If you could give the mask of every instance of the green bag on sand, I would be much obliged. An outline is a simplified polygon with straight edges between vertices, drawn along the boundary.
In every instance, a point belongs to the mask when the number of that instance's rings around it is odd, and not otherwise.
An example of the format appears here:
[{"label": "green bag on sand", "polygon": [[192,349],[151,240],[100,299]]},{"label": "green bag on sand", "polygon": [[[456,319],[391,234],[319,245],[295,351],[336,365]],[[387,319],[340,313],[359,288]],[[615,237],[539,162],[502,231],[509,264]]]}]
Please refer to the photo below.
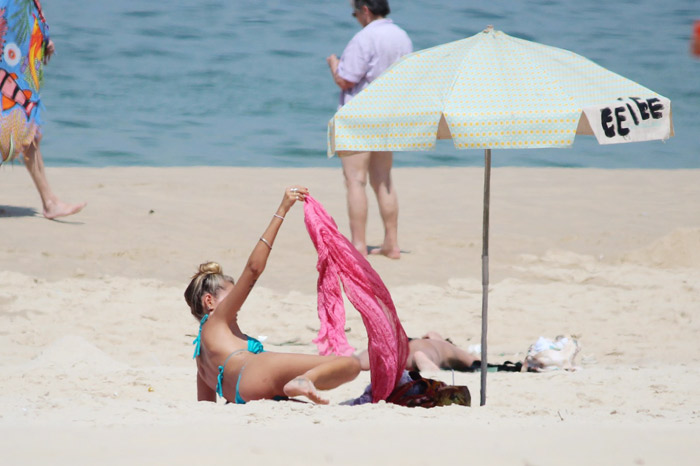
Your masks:
[{"label": "green bag on sand", "polygon": [[429,408],[439,406],[446,406],[454,404],[465,406],[471,406],[471,396],[467,386],[448,385],[443,382],[422,377],[417,371],[411,371],[409,374],[412,380],[394,389],[394,390],[385,401],[407,407],[422,407]]}]

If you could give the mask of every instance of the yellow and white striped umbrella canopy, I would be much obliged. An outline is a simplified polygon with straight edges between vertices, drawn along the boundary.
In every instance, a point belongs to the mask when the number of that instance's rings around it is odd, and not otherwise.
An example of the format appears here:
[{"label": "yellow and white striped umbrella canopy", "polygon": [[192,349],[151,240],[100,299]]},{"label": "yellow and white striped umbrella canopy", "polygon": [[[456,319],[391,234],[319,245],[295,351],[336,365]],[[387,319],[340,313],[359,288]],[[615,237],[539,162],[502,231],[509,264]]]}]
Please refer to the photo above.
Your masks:
[{"label": "yellow and white striped umbrella canopy", "polygon": [[673,133],[669,100],[634,82],[610,71],[573,52],[516,38],[489,28],[471,37],[413,53],[404,57],[339,110],[328,124],[328,155],[344,155],[367,151],[417,151],[434,149],[437,138],[452,138],[456,148],[489,148],[494,149],[564,147],[572,145],[576,134],[595,134],[601,144],[669,138]]}]

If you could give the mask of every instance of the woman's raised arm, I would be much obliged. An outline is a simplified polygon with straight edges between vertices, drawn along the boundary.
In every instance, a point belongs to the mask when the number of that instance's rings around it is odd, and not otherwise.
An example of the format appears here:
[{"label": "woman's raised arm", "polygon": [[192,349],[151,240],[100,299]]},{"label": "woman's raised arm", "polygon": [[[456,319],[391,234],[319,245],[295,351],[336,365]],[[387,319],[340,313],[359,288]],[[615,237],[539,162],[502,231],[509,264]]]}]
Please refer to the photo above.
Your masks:
[{"label": "woman's raised arm", "polygon": [[238,311],[244,303],[257,280],[264,270],[278,232],[289,209],[298,201],[304,201],[306,196],[309,192],[307,188],[299,186],[293,186],[286,189],[282,200],[277,210],[273,215],[268,226],[256,244],[240,277],[231,291],[217,307],[217,313],[230,323],[235,319]]}]

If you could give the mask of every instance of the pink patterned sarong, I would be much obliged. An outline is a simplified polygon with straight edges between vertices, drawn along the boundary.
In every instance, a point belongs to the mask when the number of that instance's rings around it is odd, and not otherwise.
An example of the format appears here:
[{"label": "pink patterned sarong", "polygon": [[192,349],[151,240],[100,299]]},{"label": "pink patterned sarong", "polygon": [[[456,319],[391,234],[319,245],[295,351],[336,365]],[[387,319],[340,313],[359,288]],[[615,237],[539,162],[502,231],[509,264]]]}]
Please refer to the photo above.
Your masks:
[{"label": "pink patterned sarong", "polygon": [[361,315],[367,332],[373,402],[385,400],[393,390],[402,375],[408,355],[408,338],[399,320],[389,292],[379,276],[369,263],[339,231],[335,222],[317,200],[307,195],[304,207],[305,223],[312,241],[318,252],[318,312],[321,325],[318,337],[314,340],[321,354],[351,355],[354,350],[348,343],[345,333],[345,314],[341,284],[349,300]]}]

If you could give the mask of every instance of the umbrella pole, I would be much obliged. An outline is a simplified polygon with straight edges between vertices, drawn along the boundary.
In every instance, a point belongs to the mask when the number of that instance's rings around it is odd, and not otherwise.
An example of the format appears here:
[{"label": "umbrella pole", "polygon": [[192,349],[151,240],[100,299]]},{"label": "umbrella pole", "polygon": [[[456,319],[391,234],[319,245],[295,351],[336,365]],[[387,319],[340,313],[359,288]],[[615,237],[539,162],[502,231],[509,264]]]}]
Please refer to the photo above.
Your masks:
[{"label": "umbrella pole", "polygon": [[489,238],[489,220],[490,196],[491,149],[485,149],[484,193],[483,208],[483,227],[482,250],[482,322],[481,345],[481,372],[480,370],[481,379],[480,406],[484,406],[486,402],[486,380],[488,371],[487,354],[487,335],[488,313],[488,296],[489,274],[488,242]]}]

